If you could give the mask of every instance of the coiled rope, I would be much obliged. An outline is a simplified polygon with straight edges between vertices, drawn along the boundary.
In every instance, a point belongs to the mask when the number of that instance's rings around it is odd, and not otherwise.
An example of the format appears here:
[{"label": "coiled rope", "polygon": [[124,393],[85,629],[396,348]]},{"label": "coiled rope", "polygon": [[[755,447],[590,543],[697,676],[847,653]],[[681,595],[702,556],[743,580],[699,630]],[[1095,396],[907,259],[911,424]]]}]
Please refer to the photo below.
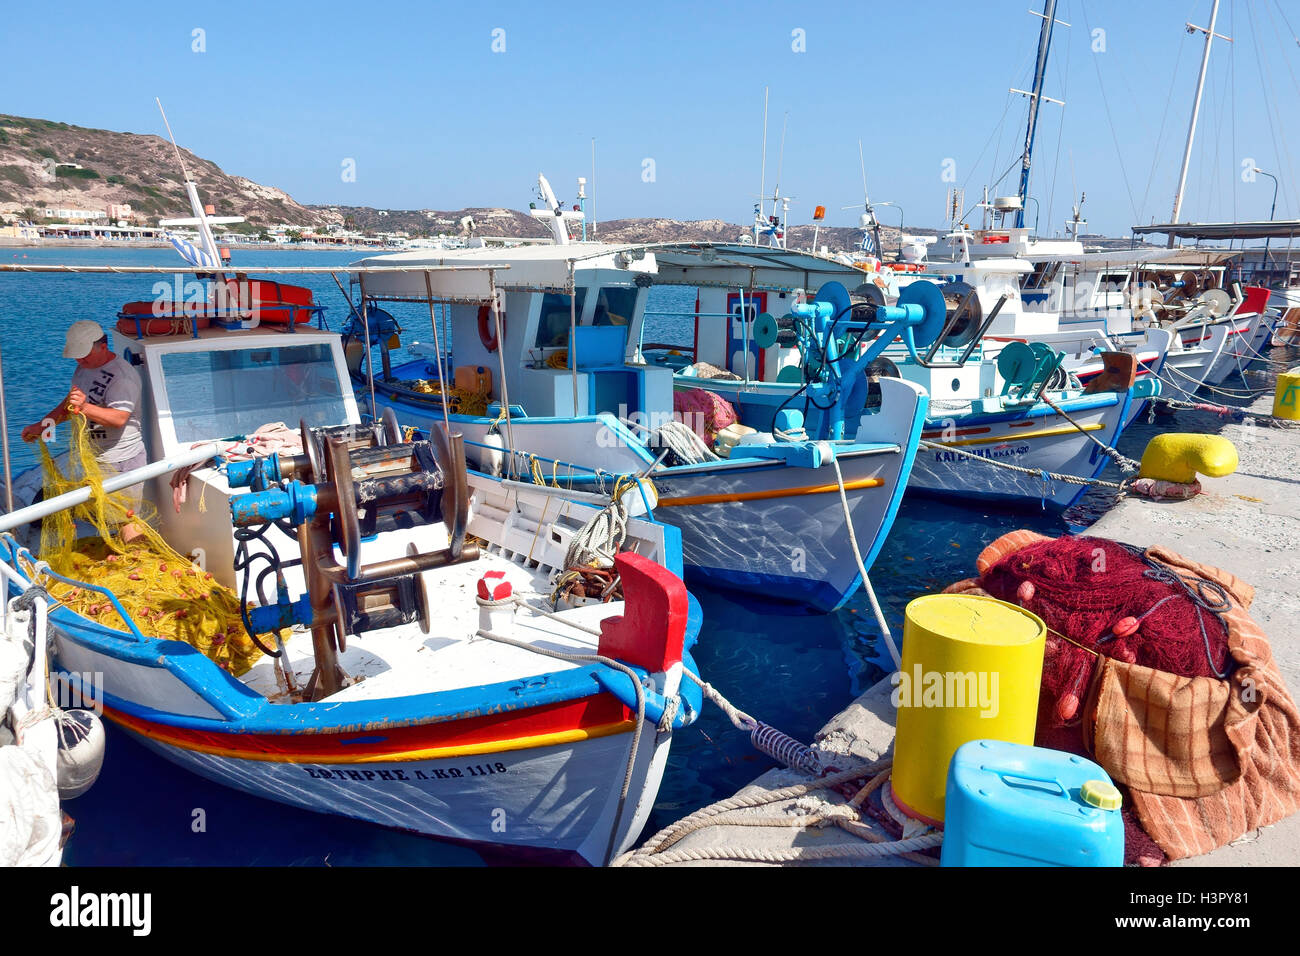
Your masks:
[{"label": "coiled rope", "polygon": [[[736,796],[703,808],[657,833],[640,848],[621,855],[612,865],[652,867],[691,862],[722,860],[765,863],[873,860],[896,856],[933,866],[937,861],[918,852],[941,845],[943,834],[935,832],[895,841],[861,823],[858,810],[867,795],[879,787],[889,773],[890,761],[881,761],[762,794]],[[733,845],[682,850],[671,848],[691,833],[713,826],[809,827],[832,824],[866,842],[828,847],[801,846],[784,849],[766,849]],[[815,813],[764,816],[735,812],[808,797],[817,791],[837,787],[865,777],[872,777],[845,806],[827,803]]]},{"label": "coiled rope", "polygon": [[718,456],[697,433],[683,422],[672,420],[666,422],[650,433],[650,445],[667,446],[681,463],[691,465],[720,460]]}]

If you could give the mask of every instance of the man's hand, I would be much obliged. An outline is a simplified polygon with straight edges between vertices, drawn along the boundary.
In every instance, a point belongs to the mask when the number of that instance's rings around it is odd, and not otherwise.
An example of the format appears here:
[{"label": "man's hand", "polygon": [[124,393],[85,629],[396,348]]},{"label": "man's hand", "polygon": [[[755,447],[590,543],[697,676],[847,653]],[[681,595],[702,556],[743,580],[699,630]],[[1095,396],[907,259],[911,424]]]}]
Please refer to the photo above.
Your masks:
[{"label": "man's hand", "polygon": [[33,442],[43,435],[44,428],[42,423],[34,423],[25,427],[22,431],[21,436],[23,441],[28,442]]},{"label": "man's hand", "polygon": [[74,386],[71,389],[64,404],[75,414],[82,414],[84,405],[86,404],[87,398],[84,392],[79,388]]}]

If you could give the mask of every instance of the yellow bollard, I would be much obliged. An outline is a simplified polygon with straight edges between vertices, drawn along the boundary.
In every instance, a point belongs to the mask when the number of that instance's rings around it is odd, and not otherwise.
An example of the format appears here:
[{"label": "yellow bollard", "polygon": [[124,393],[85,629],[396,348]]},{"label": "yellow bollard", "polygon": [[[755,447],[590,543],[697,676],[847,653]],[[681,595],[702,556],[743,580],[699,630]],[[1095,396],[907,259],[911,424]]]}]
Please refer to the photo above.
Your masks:
[{"label": "yellow bollard", "polygon": [[1272,412],[1273,416],[1293,420],[1300,420],[1300,367],[1278,375]]},{"label": "yellow bollard", "polygon": [[1150,440],[1142,456],[1139,477],[1185,484],[1196,482],[1198,473],[1210,477],[1221,477],[1234,473],[1239,463],[1237,449],[1228,439],[1215,435],[1176,433],[1160,434]]},{"label": "yellow bollard", "polygon": [[939,825],[943,822],[946,779],[951,758],[961,744],[981,738],[1033,745],[1046,634],[1044,622],[1026,610],[990,597],[942,594],[914,599],[906,609],[901,668],[893,677],[897,725],[891,786],[895,802],[911,816]]}]

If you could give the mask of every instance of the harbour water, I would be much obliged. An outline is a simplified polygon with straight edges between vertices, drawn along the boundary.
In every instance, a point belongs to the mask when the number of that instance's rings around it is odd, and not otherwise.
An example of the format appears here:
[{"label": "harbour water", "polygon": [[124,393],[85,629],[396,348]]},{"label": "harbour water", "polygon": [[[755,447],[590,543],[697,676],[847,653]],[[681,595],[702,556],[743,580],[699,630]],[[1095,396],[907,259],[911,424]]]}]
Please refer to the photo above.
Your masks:
[{"label": "harbour water", "polygon": [[[426,864],[463,865],[510,862],[423,838],[288,808],[211,783],[176,768],[109,726],[104,773],[88,794],[66,804],[78,827],[64,857],[70,865],[287,865]],[[740,707],[798,738],[807,739],[840,707],[883,673],[875,626],[865,597],[860,594],[838,613],[814,616],[776,602],[766,605],[693,584],[706,618],[695,656],[703,675]],[[60,357],[65,329],[78,318],[91,318],[109,327],[122,302],[153,298],[155,282],[175,283],[175,277],[136,275],[11,275],[0,276],[0,332],[15,473],[35,464],[35,448],[16,439],[21,427],[45,414],[66,391],[74,363]],[[1085,524],[1106,510],[1109,495],[1094,492],[1066,516],[1033,509],[1011,512],[907,498],[871,577],[892,626],[900,630],[907,601],[971,574],[980,547],[1001,533],[1023,526],[1054,535]],[[695,809],[731,794],[771,764],[711,706],[699,722],[678,734],[648,830],[653,831]],[[143,265],[175,265],[180,261],[166,249],[53,249],[4,251],[8,262]],[[238,252],[237,265],[254,273],[259,265],[344,265],[360,256],[352,251],[277,251]],[[347,316],[347,304],[328,275],[302,277],[328,309],[326,318],[336,330]],[[403,343],[428,337],[429,317],[423,306],[391,310],[404,328]],[[691,290],[665,289],[653,292],[650,307],[671,312],[693,308]],[[1120,449],[1135,458],[1157,427],[1142,420],[1126,433]],[[659,341],[689,341],[685,325],[667,317],[649,331]],[[1231,379],[1227,387],[1242,390],[1241,380]]]}]

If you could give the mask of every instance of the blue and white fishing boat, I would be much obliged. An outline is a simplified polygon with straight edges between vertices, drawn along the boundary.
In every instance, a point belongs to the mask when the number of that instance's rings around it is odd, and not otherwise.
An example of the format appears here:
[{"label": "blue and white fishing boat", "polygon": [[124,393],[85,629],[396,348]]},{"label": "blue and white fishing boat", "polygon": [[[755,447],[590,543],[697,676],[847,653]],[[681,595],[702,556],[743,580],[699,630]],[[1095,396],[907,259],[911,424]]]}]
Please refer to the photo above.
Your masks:
[{"label": "blue and white fishing boat", "polygon": [[[690,386],[669,365],[645,361],[646,299],[652,284],[727,289],[744,299],[749,322],[759,313],[844,267],[824,257],[756,246],[696,244],[626,245],[570,243],[561,223],[554,244],[402,254],[365,259],[353,266],[360,271],[387,265],[498,266],[450,279],[461,294],[481,304],[452,303],[444,310],[451,347],[429,349],[416,361],[390,365],[391,326],[379,303],[436,299],[417,274],[374,274],[357,281],[363,305],[354,311],[353,369],[363,403],[394,410],[402,424],[425,428],[448,417],[466,437],[467,457],[478,470],[575,490],[601,491],[619,474],[641,477],[628,507],[648,511],[681,530],[686,570],[714,583],[824,610],[839,608],[856,590],[886,538],[911,471],[928,402],[923,388],[901,380],[883,382],[876,406],[838,415],[840,425],[812,438],[775,426],[771,414],[753,420],[749,435],[719,453],[698,435],[712,435],[711,423],[694,420],[695,431],[674,418],[674,390]],[[463,414],[466,404],[450,398],[446,408],[427,383],[437,381],[440,361],[447,379],[473,383],[487,409]],[[919,313],[885,320],[879,327],[898,330],[920,320]],[[375,370],[371,385],[363,368],[368,354]],[[718,329],[731,310],[718,307]],[[518,454],[501,456],[505,443]]]},{"label": "blue and white fishing boat", "polygon": [[[843,357],[865,348],[876,388],[898,379],[926,389],[931,403],[921,439],[933,445],[919,452],[909,480],[910,489],[951,497],[1068,506],[1086,490],[1085,484],[1045,479],[1044,472],[1088,479],[1098,476],[1108,462],[1101,446],[1113,446],[1130,415],[1131,406],[1158,393],[1159,382],[1136,379],[1137,359],[1128,355],[1128,376],[1100,375],[1086,387],[1073,382],[1063,367],[1065,353],[1020,342],[996,343],[996,358],[980,355],[982,337],[999,313],[999,301],[982,313],[975,290],[918,279],[904,286],[894,305],[918,308],[934,325],[919,327],[912,342],[897,344],[882,336],[855,341],[872,316],[889,309],[874,283],[865,283],[849,292],[844,283],[861,280],[863,273],[843,266],[839,281],[829,280],[817,292],[814,302],[824,304],[814,315],[807,304],[795,304],[787,316],[758,315],[751,343],[761,379],[746,381],[740,376],[699,378],[699,363],[686,368],[677,381],[695,381],[736,405],[743,421],[770,421],[796,407],[807,435],[823,439],[834,426],[821,396],[868,385],[843,373]],[[701,289],[694,359],[709,369],[722,361],[739,370],[743,351],[725,358],[736,334],[709,327],[706,316],[722,307],[724,290]],[[978,458],[1015,466],[1023,471],[998,468]],[[1117,353],[1105,353],[1113,364]]]},{"label": "blue and white fishing boat", "polygon": [[[105,482],[106,492],[143,481],[165,541],[190,562],[168,570],[195,594],[155,608],[128,607],[92,579],[72,581],[41,563],[28,523],[88,497],[88,488],[23,508],[31,482],[15,481],[18,509],[0,519],[0,569],[10,597],[41,584],[56,594],[98,595],[94,614],[56,605],[48,617],[58,678],[75,686],[79,675],[102,674],[102,711],[113,724],[165,758],[211,780],[275,801],[538,859],[604,863],[635,840],[654,802],[675,730],[695,720],[701,706],[700,688],[683,677],[702,621],[682,582],[680,532],[646,518],[618,517],[617,509],[466,471],[461,436],[435,426],[426,440],[406,441],[393,422],[362,424],[337,333],[255,323],[253,328],[221,327],[127,341],[122,351],[145,380],[142,417],[151,464]],[[197,636],[213,648],[159,636],[160,620],[205,613],[217,584],[250,601],[241,626]],[[301,448],[249,458],[243,453],[260,425],[296,420]],[[266,651],[244,671],[210,652],[218,645],[252,640]],[[454,298],[446,275],[435,276],[439,292]]]}]

